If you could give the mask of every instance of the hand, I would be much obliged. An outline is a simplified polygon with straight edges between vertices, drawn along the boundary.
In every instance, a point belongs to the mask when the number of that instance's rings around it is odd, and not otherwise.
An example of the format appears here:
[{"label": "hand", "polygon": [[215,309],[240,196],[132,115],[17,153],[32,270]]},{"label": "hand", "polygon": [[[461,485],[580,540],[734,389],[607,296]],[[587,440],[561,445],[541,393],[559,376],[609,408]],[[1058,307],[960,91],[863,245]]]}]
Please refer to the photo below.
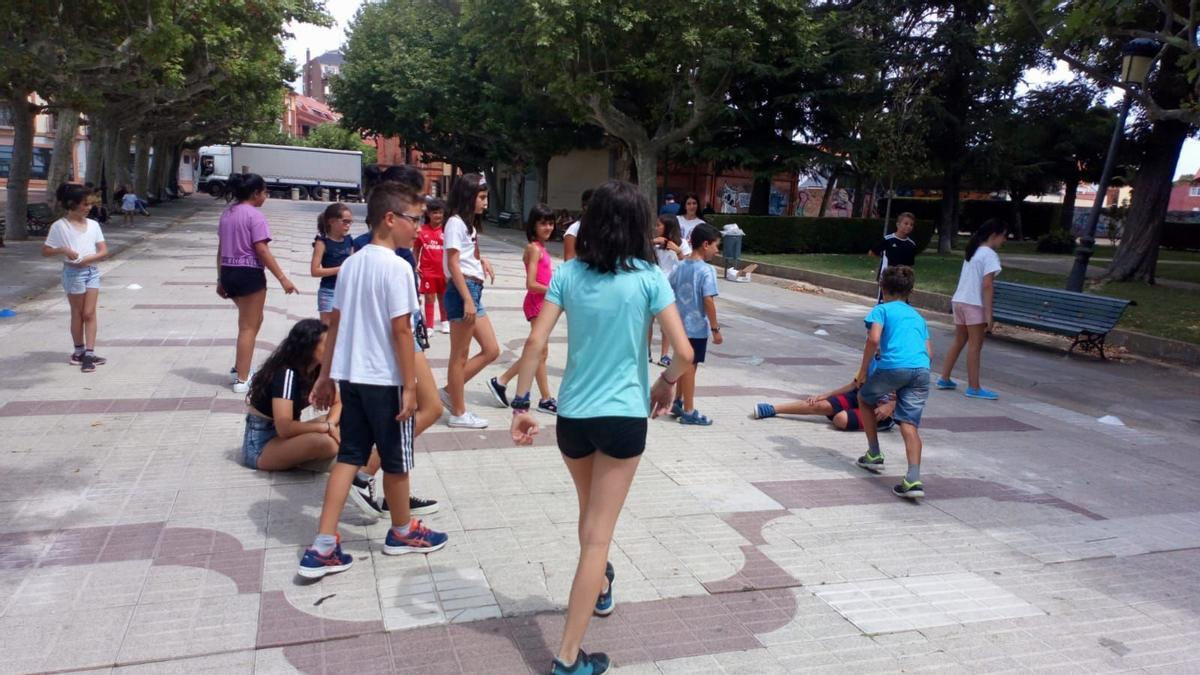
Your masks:
[{"label": "hand", "polygon": [[651,418],[656,418],[669,410],[674,400],[675,385],[670,383],[662,375],[654,381],[650,391]]},{"label": "hand", "polygon": [[986,325],[985,332],[988,334],[992,334],[994,329],[994,319],[990,319]]},{"label": "hand", "polygon": [[665,247],[667,242],[666,237],[657,237],[653,239],[653,245],[657,247]]},{"label": "hand", "polygon": [[298,290],[288,277],[284,276],[279,280],[285,294],[294,294],[298,293]]},{"label": "hand", "polygon": [[719,331],[712,333],[713,339],[713,345],[719,345],[723,344],[723,340],[722,333]]},{"label": "hand", "polygon": [[331,407],[336,395],[336,388],[331,378],[324,376],[318,379],[314,385],[309,397],[309,401],[316,410],[327,410]]},{"label": "hand", "polygon": [[470,326],[474,324],[477,310],[472,300],[468,299],[464,305],[463,323]]},{"label": "hand", "polygon": [[68,247],[68,248],[61,249],[61,251],[67,261],[73,263],[79,259],[80,257],[76,251]]},{"label": "hand", "polygon": [[402,422],[413,416],[416,411],[416,388],[415,387],[403,387],[401,399],[401,408],[395,418],[397,422]]},{"label": "hand", "polygon": [[805,399],[805,404],[809,406],[814,406],[820,399],[816,396],[811,396]]},{"label": "hand", "polygon": [[538,424],[531,414],[527,412],[515,415],[514,414],[510,429],[514,444],[519,445],[531,445],[539,430]]},{"label": "hand", "polygon": [[222,284],[218,281],[216,288],[216,292],[219,297],[223,299],[228,299],[229,297],[224,288]]},{"label": "hand", "polygon": [[493,268],[488,259],[484,258],[480,260],[486,277],[490,279],[491,284],[495,285],[495,273]]}]

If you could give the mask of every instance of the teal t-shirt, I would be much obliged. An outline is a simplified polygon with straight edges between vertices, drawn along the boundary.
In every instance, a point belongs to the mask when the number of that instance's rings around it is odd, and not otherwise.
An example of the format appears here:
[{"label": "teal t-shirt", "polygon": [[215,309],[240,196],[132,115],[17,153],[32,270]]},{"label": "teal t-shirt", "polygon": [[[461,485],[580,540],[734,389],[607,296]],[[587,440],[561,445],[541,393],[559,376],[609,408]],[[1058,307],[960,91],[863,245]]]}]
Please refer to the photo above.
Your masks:
[{"label": "teal t-shirt", "polygon": [[545,301],[561,307],[566,315],[568,330],[568,353],[566,367],[559,394],[559,415],[568,418],[588,418],[614,416],[646,418],[649,414],[648,351],[647,336],[654,316],[674,302],[674,295],[666,277],[655,264],[636,260],[636,270],[605,274],[597,272],[576,259],[559,266],[551,280]]},{"label": "teal t-shirt", "polygon": [[881,324],[882,330],[877,368],[881,370],[903,368],[930,368],[930,361],[926,345],[929,336],[926,322],[920,314],[907,303],[901,300],[878,304],[869,312],[865,319],[866,326],[869,331],[873,323]]}]

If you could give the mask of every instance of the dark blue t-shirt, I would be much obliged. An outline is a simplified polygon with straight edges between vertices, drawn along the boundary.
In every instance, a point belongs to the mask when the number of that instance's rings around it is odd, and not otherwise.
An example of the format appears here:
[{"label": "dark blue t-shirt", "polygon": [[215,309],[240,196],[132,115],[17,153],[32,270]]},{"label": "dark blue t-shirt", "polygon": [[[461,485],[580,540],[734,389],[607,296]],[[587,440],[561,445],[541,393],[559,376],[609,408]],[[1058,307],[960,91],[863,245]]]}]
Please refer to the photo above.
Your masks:
[{"label": "dark blue t-shirt", "polygon": [[[349,237],[343,237],[340,242],[318,234],[314,240],[313,246],[318,241],[324,242],[325,249],[321,261],[322,268],[339,267],[357,249],[354,245],[354,240]],[[321,277],[320,288],[334,289],[336,285],[336,276]]]},{"label": "dark blue t-shirt", "polygon": [[[410,248],[395,248],[396,254],[408,262],[412,267],[415,274],[417,267],[416,260]],[[372,233],[369,231],[360,235],[353,240],[355,250],[360,250],[371,242]]]}]

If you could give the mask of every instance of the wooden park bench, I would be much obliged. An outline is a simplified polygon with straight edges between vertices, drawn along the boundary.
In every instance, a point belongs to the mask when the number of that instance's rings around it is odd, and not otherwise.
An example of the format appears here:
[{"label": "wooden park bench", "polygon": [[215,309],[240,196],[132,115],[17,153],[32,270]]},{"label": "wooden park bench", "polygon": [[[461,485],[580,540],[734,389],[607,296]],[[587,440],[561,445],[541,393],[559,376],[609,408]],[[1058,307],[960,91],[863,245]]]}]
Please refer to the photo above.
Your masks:
[{"label": "wooden park bench", "polygon": [[1106,336],[1114,327],[1131,301],[1122,299],[1008,282],[996,282],[994,287],[993,318],[998,322],[1040,330],[1073,338],[1068,355],[1078,346],[1084,351],[1097,350],[1103,360],[1107,360],[1104,351]]},{"label": "wooden park bench", "polygon": [[54,212],[48,204],[44,203],[32,203],[27,206],[27,222],[26,224],[27,234],[31,236],[43,236],[47,234],[51,225],[57,218]]},{"label": "wooden park bench", "polygon": [[520,223],[520,213],[505,211],[500,211],[497,217],[497,222],[500,227],[508,228],[513,227],[513,223]]}]

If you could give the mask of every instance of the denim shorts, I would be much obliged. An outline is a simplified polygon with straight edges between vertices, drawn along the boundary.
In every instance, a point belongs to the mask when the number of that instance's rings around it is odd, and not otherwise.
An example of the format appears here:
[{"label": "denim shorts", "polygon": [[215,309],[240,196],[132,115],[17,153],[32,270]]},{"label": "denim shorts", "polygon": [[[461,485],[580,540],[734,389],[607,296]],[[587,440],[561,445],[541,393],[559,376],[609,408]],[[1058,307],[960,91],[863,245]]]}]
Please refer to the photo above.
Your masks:
[{"label": "denim shorts", "polygon": [[79,267],[64,265],[62,273],[62,285],[66,293],[70,295],[76,295],[85,293],[87,289],[100,289],[100,274],[96,266],[90,266]]},{"label": "denim shorts", "polygon": [[[464,315],[464,301],[457,288],[454,284],[450,283],[446,291],[444,303],[449,321],[462,320]],[[472,278],[466,278],[465,282],[476,309],[476,317],[486,316],[486,312],[482,304],[483,282]]]},{"label": "denim shorts", "polygon": [[335,290],[334,288],[319,287],[317,294],[317,305],[319,313],[333,312],[333,305]]},{"label": "denim shorts", "polygon": [[928,368],[877,369],[859,390],[859,399],[873,406],[887,395],[896,392],[896,406],[892,418],[898,423],[907,423],[919,427],[921,418],[929,393],[930,372]]},{"label": "denim shorts", "polygon": [[258,461],[267,443],[278,435],[273,420],[263,418],[257,415],[247,414],[245,420],[245,427],[242,451],[242,461],[248,468],[257,469]]}]

